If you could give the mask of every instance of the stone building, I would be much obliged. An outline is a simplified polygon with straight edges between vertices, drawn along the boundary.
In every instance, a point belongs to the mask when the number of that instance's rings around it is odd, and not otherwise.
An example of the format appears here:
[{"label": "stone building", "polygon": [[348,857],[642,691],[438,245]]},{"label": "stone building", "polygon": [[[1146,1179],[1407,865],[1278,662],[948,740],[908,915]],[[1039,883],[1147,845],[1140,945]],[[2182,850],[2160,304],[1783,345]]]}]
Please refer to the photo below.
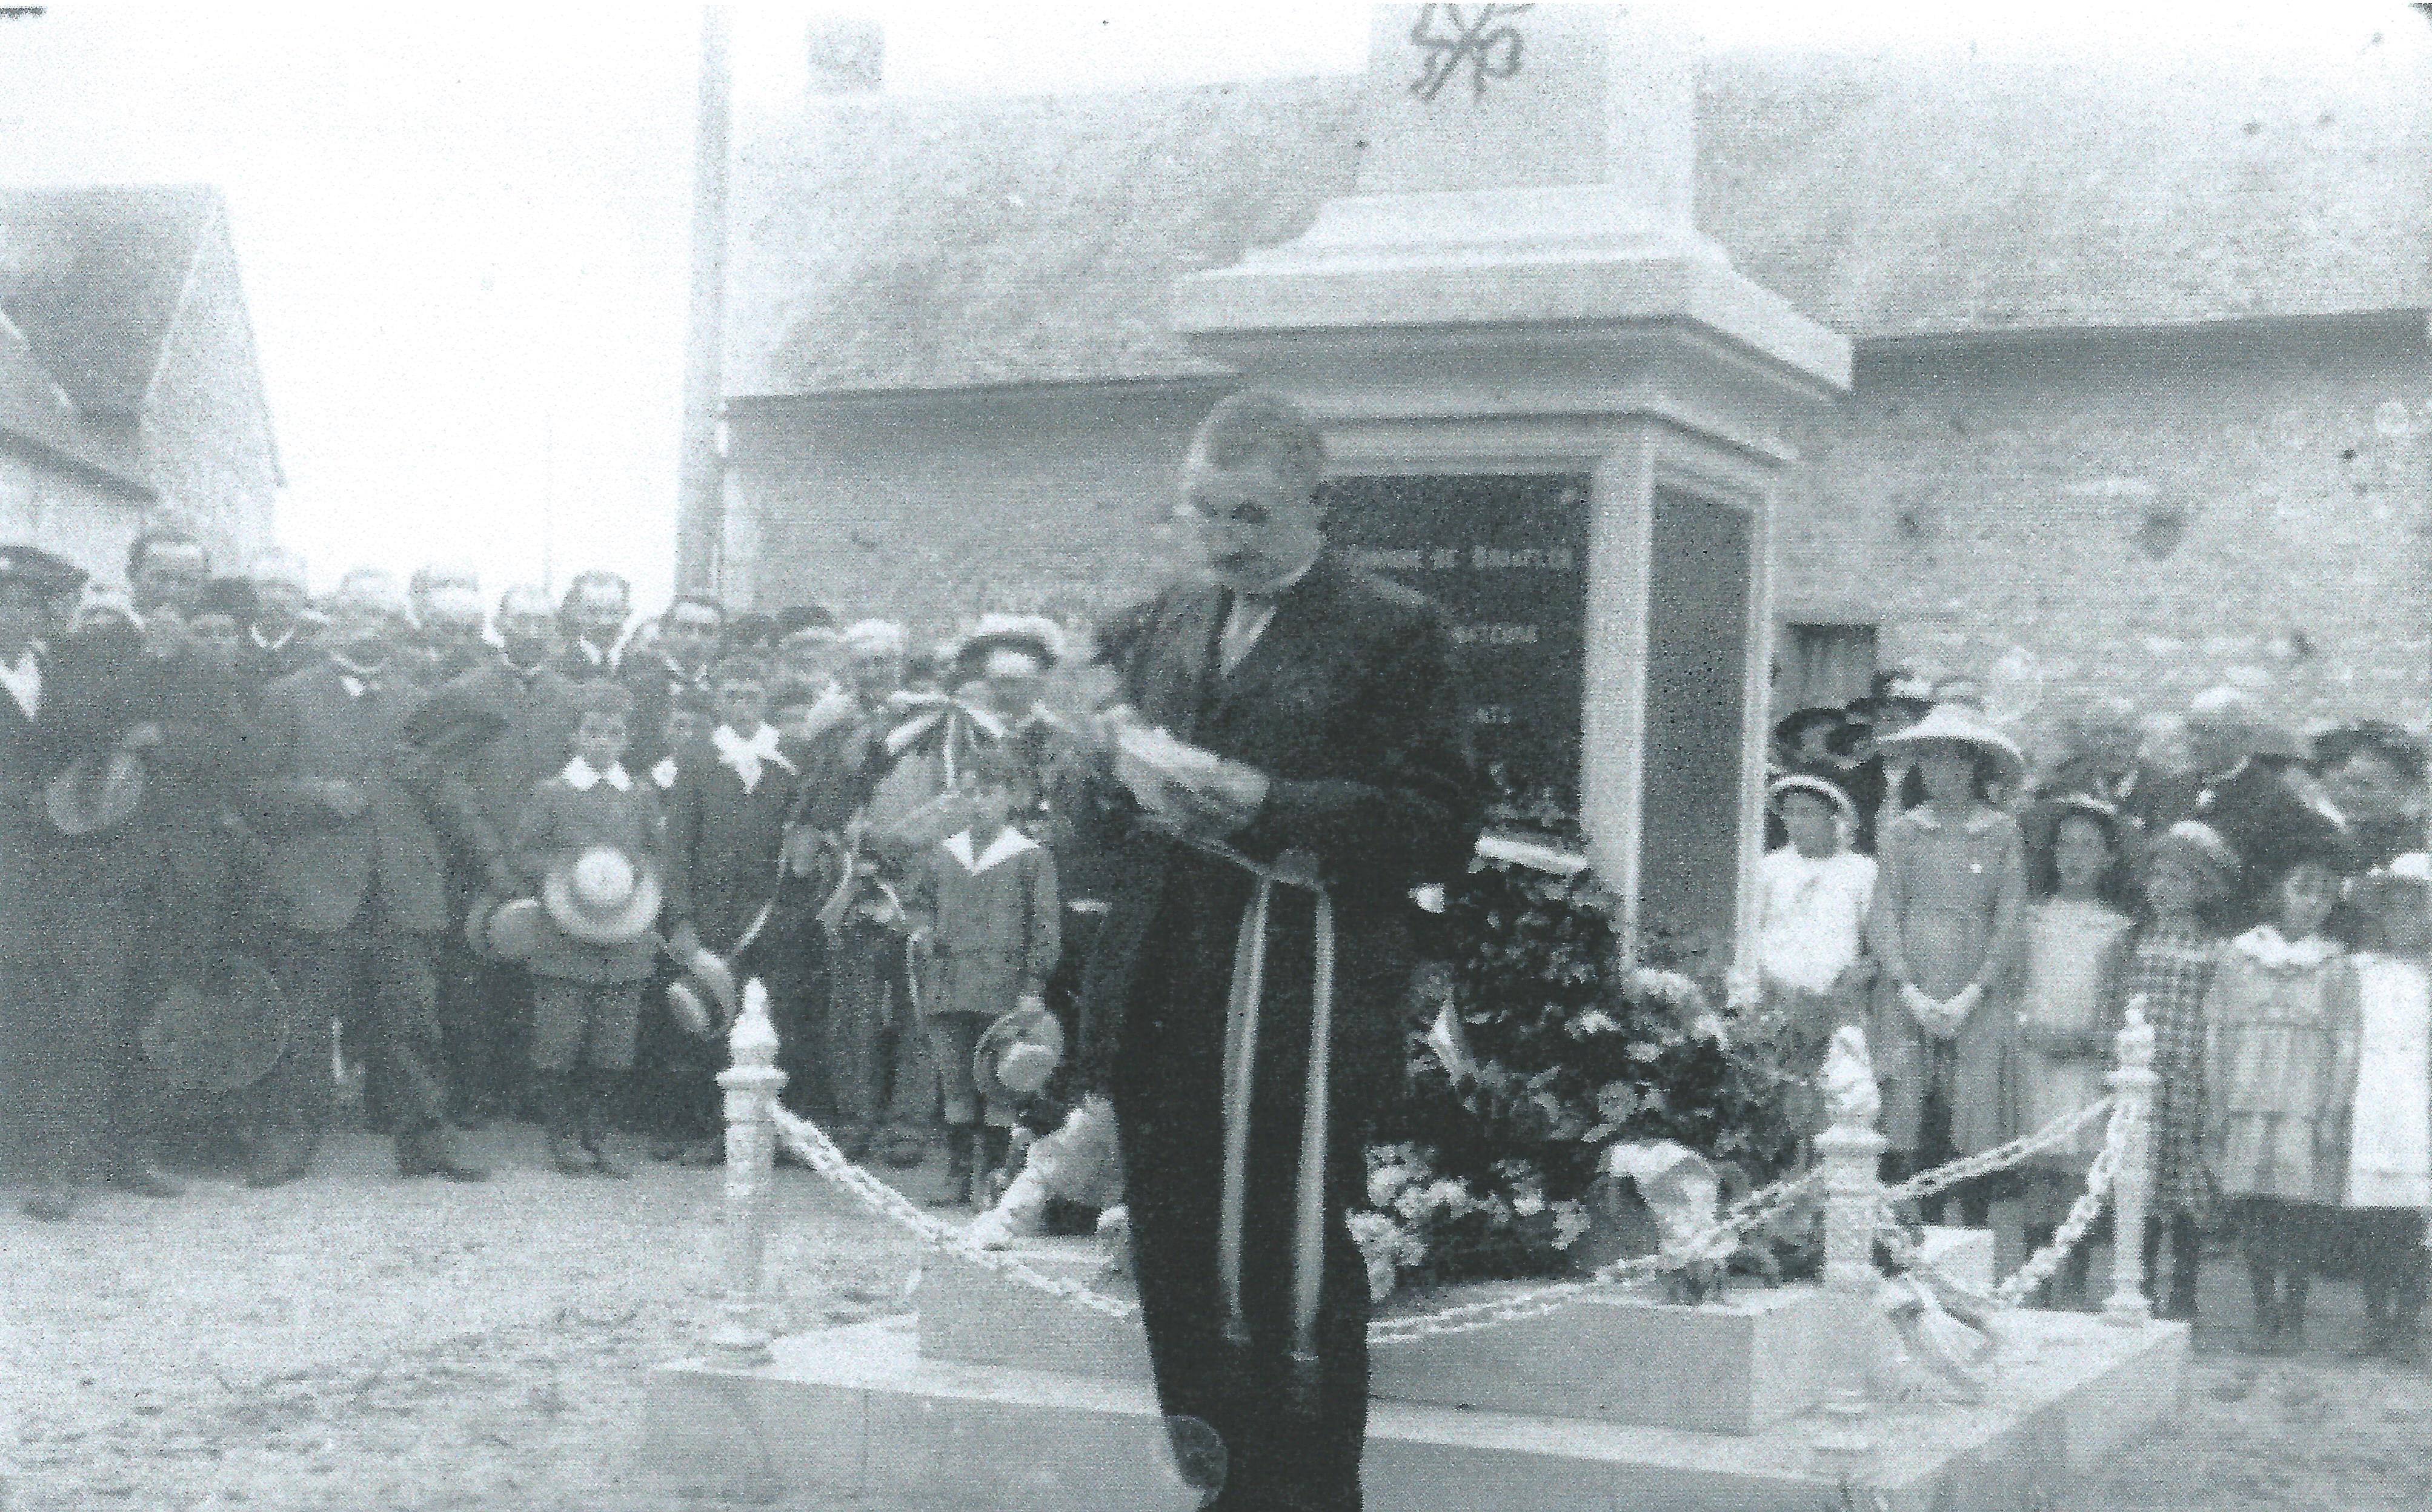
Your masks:
[{"label": "stone building", "polygon": [[[1778,708],[1845,697],[1891,662],[1973,670],[2000,711],[2032,724],[2076,691],[2103,687],[2167,703],[2224,677],[2263,686],[2293,720],[2379,711],[2420,724],[2432,680],[2427,314],[2432,294],[2432,31],[2395,6],[2380,28],[2305,37],[2267,65],[2194,52],[2180,59],[1725,51],[1701,59],[1697,220],[1741,271],[1855,341],[1853,393],[1809,430],[1777,528]],[[735,126],[727,325],[729,591],[768,606],[803,598],[905,613],[937,630],[988,607],[1041,607],[1080,620],[1146,591],[1172,551],[1171,476],[1191,426],[1231,380],[1167,329],[1172,280],[1296,236],[1325,199],[1349,191],[1358,160],[1356,78],[1323,77],[1075,96],[968,98],[821,93]]]},{"label": "stone building", "polygon": [[224,201],[216,188],[188,185],[0,189],[0,540],[29,540],[59,552],[107,581],[123,579],[126,549],[147,514],[171,510],[199,529],[219,563],[232,564],[271,541],[276,495],[284,482]]}]

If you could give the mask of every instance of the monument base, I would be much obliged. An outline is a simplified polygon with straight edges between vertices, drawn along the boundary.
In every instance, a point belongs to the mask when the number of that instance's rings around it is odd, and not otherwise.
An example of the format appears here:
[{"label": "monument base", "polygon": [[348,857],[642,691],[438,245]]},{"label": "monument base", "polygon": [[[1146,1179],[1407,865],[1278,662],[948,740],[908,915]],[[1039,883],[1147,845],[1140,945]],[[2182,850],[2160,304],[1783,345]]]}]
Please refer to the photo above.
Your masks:
[{"label": "monument base", "polygon": [[[2078,1476],[2176,1410],[2184,1391],[2188,1332],[2183,1323],[2111,1324],[2090,1315],[2027,1312],[2009,1320],[2001,1366],[1988,1402],[1974,1407],[1877,1408],[1852,1426],[1814,1414],[1750,1434],[1726,1435],[1383,1401],[1372,1404],[1364,1482],[1374,1512],[1540,1512],[1547,1506],[1622,1506],[1743,1512],[1806,1512],[1838,1504],[1844,1479],[1868,1490],[1858,1504],[1899,1512],[1953,1506],[2022,1509],[2052,1505]],[[1171,1469],[1153,1391],[1140,1382],[922,1358],[913,1319],[904,1317],[778,1339],[770,1367],[740,1371],[679,1361],[653,1375],[641,1463],[679,1492],[916,1512],[1075,1512],[1197,1504]],[[1817,1440],[1843,1440],[1828,1456]]]}]

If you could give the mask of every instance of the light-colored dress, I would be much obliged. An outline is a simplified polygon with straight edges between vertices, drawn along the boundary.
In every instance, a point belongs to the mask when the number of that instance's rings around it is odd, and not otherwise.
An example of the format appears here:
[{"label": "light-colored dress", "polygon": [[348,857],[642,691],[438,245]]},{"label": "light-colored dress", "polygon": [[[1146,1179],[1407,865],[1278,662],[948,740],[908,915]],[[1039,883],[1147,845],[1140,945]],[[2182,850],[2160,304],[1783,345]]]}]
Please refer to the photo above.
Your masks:
[{"label": "light-colored dress", "polygon": [[2362,953],[2353,958],[2358,984],[2360,1037],[2344,1202],[2350,1207],[2420,1209],[2432,1205],[2432,980],[2419,963],[2380,953]]},{"label": "light-colored dress", "polygon": [[[1951,1107],[1951,1145],[1962,1155],[1992,1148],[2018,1134],[2015,1000],[2026,892],[2022,835],[2014,817],[1980,803],[1959,824],[1943,823],[1931,804],[1908,810],[1879,835],[1877,890],[1866,923],[1869,945],[1883,966],[1868,1038],[1884,1098],[1881,1130],[1894,1151],[1917,1151],[1928,1085],[1938,1086]],[[1984,996],[1951,1041],[1932,1041],[1909,1011],[1899,990],[1903,972],[1926,996],[1947,1002],[1973,980],[1985,983]]]},{"label": "light-colored dress", "polygon": [[2225,1194],[2335,1205],[2340,1199],[2346,1162],[2336,1134],[2356,1085],[2359,1028],[2357,979],[2354,964],[2337,943],[2320,934],[2291,943],[2268,922],[2238,937],[2224,953],[2205,1003],[2207,1146],[2216,1182]]},{"label": "light-colored dress", "polygon": [[[2025,968],[2018,1011],[2020,1026],[2079,1037],[2079,1045],[2069,1050],[2042,1050],[2030,1039],[2019,1046],[2021,1119],[2025,1131],[2040,1129],[2103,1097],[2110,1049],[2104,1031],[2105,986],[2132,920],[2100,901],[2052,899],[2030,906],[2026,926]],[[2082,1131],[2075,1140],[2037,1159],[2037,1163],[2081,1172],[2104,1137],[2099,1122]]]}]

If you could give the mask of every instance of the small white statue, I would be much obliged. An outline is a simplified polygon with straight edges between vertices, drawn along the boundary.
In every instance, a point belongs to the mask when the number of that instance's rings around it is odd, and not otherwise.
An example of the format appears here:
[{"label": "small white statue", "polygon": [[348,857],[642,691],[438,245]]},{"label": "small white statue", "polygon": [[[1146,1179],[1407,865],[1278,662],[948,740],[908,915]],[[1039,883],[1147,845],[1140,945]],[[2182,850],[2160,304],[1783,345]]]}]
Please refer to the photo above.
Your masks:
[{"label": "small white statue", "polygon": [[1864,1032],[1855,1026],[1846,1024],[1833,1033],[1818,1079],[1832,1123],[1841,1126],[1871,1127],[1882,1112],[1882,1099]]}]

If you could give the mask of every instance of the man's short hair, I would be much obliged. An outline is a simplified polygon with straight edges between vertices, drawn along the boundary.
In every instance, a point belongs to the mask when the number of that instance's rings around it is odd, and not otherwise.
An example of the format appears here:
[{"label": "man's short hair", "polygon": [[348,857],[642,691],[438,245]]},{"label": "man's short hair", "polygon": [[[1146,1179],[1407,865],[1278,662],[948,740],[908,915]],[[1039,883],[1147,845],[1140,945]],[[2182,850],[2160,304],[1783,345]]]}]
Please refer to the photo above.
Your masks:
[{"label": "man's short hair", "polygon": [[632,598],[631,584],[621,574],[603,569],[592,569],[576,574],[570,580],[560,606],[560,613],[570,615],[586,587],[604,585],[614,588],[620,603],[630,609]]},{"label": "man's short hair", "polygon": [[512,611],[512,606],[519,601],[528,601],[539,614],[554,618],[555,613],[546,589],[537,584],[518,583],[504,589],[498,601],[497,613],[502,618]]},{"label": "man's short hair", "polygon": [[824,696],[823,690],[801,679],[785,678],[776,683],[769,696],[769,707],[772,712],[789,708],[815,706]]},{"label": "man's short hair", "polygon": [[393,573],[377,567],[356,567],[343,575],[329,596],[329,606],[332,612],[355,604],[373,610],[401,623],[411,623],[410,605],[403,589]]},{"label": "man's short hair", "polygon": [[1323,435],[1306,412],[1278,395],[1252,389],[1228,395],[1216,404],[1195,431],[1189,453],[1191,460],[1224,469],[1234,469],[1263,462],[1274,467],[1279,477],[1301,480],[1313,495],[1323,478],[1326,462]]},{"label": "man's short hair", "polygon": [[608,679],[593,679],[583,682],[575,690],[574,708],[578,716],[596,714],[610,714],[630,720],[635,706],[633,692],[623,683]]},{"label": "man's short hair", "polygon": [[833,630],[836,623],[835,614],[823,606],[815,603],[791,605],[779,610],[774,617],[780,635],[789,635],[806,629]]},{"label": "man's short hair", "polygon": [[731,655],[718,660],[713,670],[711,680],[712,686],[721,686],[729,682],[745,681],[766,686],[768,680],[767,664],[756,657]]},{"label": "man's short hair", "polygon": [[418,565],[408,578],[407,591],[415,603],[426,602],[442,587],[461,587],[480,596],[479,572],[466,563],[432,563]]},{"label": "man's short hair", "polygon": [[674,610],[684,606],[690,605],[707,609],[717,614],[722,626],[727,618],[727,608],[718,597],[703,592],[687,591],[678,593],[671,598],[667,613],[661,617],[662,630],[673,622]]},{"label": "man's short hair", "polygon": [[904,627],[896,621],[873,618],[857,621],[844,628],[842,641],[848,652],[854,655],[882,654],[903,655],[908,650],[909,639]]},{"label": "man's short hair", "polygon": [[160,547],[180,546],[191,546],[203,553],[207,572],[210,565],[208,550],[197,535],[181,526],[164,525],[146,529],[130,543],[127,560],[127,577],[130,583],[138,576],[152,551]]}]

